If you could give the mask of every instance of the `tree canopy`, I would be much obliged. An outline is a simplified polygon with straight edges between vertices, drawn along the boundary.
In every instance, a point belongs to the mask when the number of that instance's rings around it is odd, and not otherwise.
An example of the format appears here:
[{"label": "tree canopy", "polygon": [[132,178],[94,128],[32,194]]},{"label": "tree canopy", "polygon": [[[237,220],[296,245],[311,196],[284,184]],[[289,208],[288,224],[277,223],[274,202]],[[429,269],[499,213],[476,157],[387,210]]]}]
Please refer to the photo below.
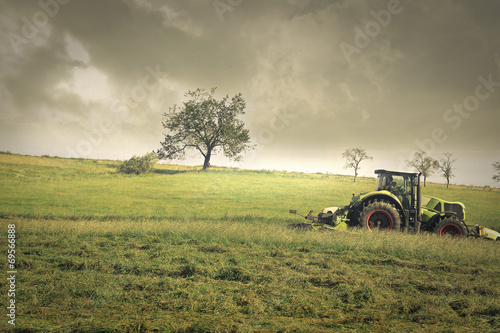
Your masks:
[{"label": "tree canopy", "polygon": [[163,114],[164,119],[163,126],[168,131],[163,142],[161,142],[162,148],[158,149],[156,153],[160,159],[184,159],[186,149],[193,149],[199,152],[204,158],[203,170],[209,169],[211,156],[220,151],[228,158],[237,161],[242,158],[241,153],[250,148],[249,143],[250,139],[249,132],[244,126],[245,124],[237,117],[244,114],[246,105],[245,101],[240,93],[231,98],[227,96],[218,101],[213,96],[217,88],[212,88],[210,92],[199,88],[194,91],[188,91],[185,96],[191,98],[180,107],[175,105],[169,109],[169,112]]}]

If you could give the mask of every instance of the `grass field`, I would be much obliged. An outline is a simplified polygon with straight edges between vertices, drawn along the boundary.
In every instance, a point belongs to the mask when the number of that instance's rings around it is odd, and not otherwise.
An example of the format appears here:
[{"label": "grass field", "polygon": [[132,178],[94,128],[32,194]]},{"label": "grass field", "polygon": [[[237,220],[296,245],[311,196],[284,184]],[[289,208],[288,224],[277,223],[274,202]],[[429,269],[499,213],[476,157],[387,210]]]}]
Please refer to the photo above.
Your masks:
[{"label": "grass field", "polygon": [[[0,329],[23,332],[328,332],[494,332],[500,331],[500,260],[498,243],[472,239],[441,239],[431,234],[411,235],[399,233],[335,232],[302,232],[287,229],[286,225],[299,221],[288,213],[288,208],[305,212],[348,203],[352,194],[374,189],[375,178],[361,178],[355,183],[347,176],[215,168],[204,173],[197,168],[172,165],[157,165],[154,173],[142,176],[116,174],[117,161],[67,159],[0,154],[0,220],[2,224],[1,248],[4,254],[3,268],[7,272],[7,224],[16,225],[16,327],[7,323],[8,317],[3,314]],[[468,224],[479,223],[499,231],[499,191],[437,184],[428,184],[423,193],[466,203]],[[8,305],[6,272],[0,283],[4,304]]]}]

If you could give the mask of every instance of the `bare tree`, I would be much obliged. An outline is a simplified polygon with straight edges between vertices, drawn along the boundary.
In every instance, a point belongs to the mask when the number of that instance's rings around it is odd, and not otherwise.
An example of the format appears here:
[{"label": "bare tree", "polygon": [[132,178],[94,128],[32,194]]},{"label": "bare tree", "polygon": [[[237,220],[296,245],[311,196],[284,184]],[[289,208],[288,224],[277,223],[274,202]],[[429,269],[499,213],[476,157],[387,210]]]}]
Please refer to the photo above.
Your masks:
[{"label": "bare tree", "polygon": [[453,164],[456,160],[457,159],[452,159],[452,154],[450,153],[444,153],[444,158],[442,158],[439,162],[439,168],[442,173],[442,175],[447,181],[447,189],[449,186],[450,179],[454,177],[453,170]]},{"label": "bare tree", "polygon": [[357,148],[346,149],[342,156],[346,161],[346,163],[344,167],[346,169],[350,169],[350,168],[354,169],[354,181],[352,182],[355,182],[358,174],[358,170],[360,169],[359,165],[363,160],[368,159],[373,159],[373,157],[368,156],[365,149],[357,147]]},{"label": "bare tree", "polygon": [[424,151],[420,150],[415,153],[412,160],[407,160],[406,162],[407,166],[415,168],[419,172],[421,173],[424,178],[424,188],[426,185],[426,181],[427,177],[431,176],[439,166],[439,162],[428,156],[427,157]]},{"label": "bare tree", "polygon": [[496,181],[494,182],[499,182],[500,180],[500,162],[494,162],[492,165],[494,169],[497,174],[493,175],[492,180]]}]

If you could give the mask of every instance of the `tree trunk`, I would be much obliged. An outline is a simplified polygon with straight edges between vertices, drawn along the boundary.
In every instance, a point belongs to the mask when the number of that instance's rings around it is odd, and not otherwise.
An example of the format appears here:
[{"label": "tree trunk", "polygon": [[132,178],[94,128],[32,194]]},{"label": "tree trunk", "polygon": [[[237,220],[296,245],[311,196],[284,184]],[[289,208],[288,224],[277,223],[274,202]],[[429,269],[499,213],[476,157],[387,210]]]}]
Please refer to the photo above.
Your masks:
[{"label": "tree trunk", "polygon": [[209,149],[205,155],[204,163],[203,166],[203,170],[207,170],[210,166],[211,150],[210,151]]},{"label": "tree trunk", "polygon": [[357,174],[357,170],[355,170],[355,173],[353,182],[356,182]]}]

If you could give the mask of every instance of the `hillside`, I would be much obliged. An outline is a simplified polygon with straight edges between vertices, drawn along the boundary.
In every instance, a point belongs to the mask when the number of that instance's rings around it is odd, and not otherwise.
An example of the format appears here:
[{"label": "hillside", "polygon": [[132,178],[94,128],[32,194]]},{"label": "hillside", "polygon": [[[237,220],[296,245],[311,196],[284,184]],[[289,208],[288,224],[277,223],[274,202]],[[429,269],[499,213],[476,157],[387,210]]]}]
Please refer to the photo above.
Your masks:
[{"label": "hillside", "polygon": [[[16,225],[17,313],[16,329],[28,331],[235,332],[334,332],[347,331],[370,332],[432,331],[443,332],[496,332],[500,323],[500,297],[497,287],[500,281],[499,251],[497,243],[471,239],[440,239],[433,235],[411,235],[398,233],[334,232],[303,232],[286,229],[286,225],[297,222],[297,218],[288,214],[288,208],[304,212],[348,203],[352,194],[370,190],[375,186],[375,178],[361,178],[354,184],[350,176],[258,171],[217,168],[203,173],[195,168],[172,165],[158,165],[153,173],[142,176],[116,174],[117,161],[54,158],[0,154],[2,249],[7,254],[7,225]],[[500,192],[430,184],[423,193],[466,203],[468,221],[500,230],[499,207]],[[6,290],[6,279],[1,279],[0,288]],[[13,328],[3,320],[0,327]]]},{"label": "hillside", "polygon": [[[108,220],[118,218],[136,219],[141,218],[196,219],[249,217],[285,224],[294,219],[287,215],[288,209],[296,209],[301,212],[316,211],[328,206],[342,206],[348,204],[353,193],[367,192],[375,188],[376,178],[359,178],[355,184],[350,176],[271,171],[258,171],[223,168],[214,168],[208,172],[200,172],[201,167],[188,167],[176,165],[158,164],[153,173],[144,176],[124,175],[116,173],[120,161],[76,159],[25,156],[12,154],[0,154],[0,176],[4,190],[0,195],[0,216],[17,216],[24,217]],[[479,224],[495,229],[500,229],[499,207],[500,192],[497,188],[489,189],[452,185],[447,190],[445,185],[429,183],[423,190],[423,195],[435,196],[452,201],[461,201],[466,205],[467,224]]]}]

